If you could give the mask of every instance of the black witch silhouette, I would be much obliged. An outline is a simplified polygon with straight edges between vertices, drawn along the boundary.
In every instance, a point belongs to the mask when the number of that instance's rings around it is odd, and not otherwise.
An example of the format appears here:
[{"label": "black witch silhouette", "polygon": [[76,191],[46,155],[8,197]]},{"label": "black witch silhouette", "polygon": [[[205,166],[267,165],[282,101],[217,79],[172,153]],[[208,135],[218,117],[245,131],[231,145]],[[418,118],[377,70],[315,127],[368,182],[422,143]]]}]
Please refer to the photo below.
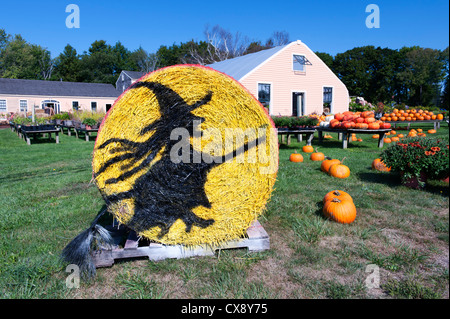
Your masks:
[{"label": "black witch silhouette", "polygon": [[[119,176],[106,180],[105,184],[113,184],[127,179],[148,167],[161,151],[161,158],[151,166],[146,173],[136,179],[133,186],[130,190],[115,194],[103,196],[107,206],[129,198],[134,198],[134,213],[127,225],[138,233],[157,226],[161,229],[158,236],[160,238],[167,234],[176,220],[181,219],[185,224],[186,232],[190,232],[193,226],[205,228],[213,224],[215,220],[201,218],[191,211],[200,205],[210,209],[211,204],[205,192],[205,185],[209,171],[214,167],[246,151],[256,145],[256,141],[251,141],[234,150],[232,154],[216,157],[196,151],[188,142],[189,161],[173,161],[170,155],[171,148],[180,141],[171,139],[171,132],[178,128],[186,128],[192,138],[194,135],[194,130],[198,129],[195,124],[206,120],[202,117],[196,116],[191,112],[211,101],[213,93],[209,90],[204,97],[192,105],[188,104],[174,91],[168,87],[156,82],[137,82],[129,89],[146,88],[154,93],[158,102],[161,116],[156,120],[140,131],[141,136],[153,132],[145,142],[137,142],[126,139],[112,138],[99,145],[97,149],[101,149],[112,143],[120,145],[111,149],[110,153],[121,153],[104,163],[94,175],[95,178],[115,163],[124,162],[120,167],[122,172]],[[99,214],[93,222],[90,228],[76,237],[63,251],[63,256],[67,261],[81,265],[91,274],[96,272],[89,255],[92,240],[96,238],[107,241],[108,237],[107,231],[97,224],[99,218],[105,211]],[[264,135],[257,142],[264,142]],[[143,161],[134,167],[139,161]]]}]

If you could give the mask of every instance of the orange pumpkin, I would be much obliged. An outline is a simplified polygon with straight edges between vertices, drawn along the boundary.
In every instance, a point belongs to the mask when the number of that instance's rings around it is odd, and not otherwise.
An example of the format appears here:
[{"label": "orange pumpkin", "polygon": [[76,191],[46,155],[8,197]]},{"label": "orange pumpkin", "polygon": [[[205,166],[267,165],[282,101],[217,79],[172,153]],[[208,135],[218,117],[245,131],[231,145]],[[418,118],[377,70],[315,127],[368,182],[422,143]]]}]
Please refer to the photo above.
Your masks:
[{"label": "orange pumpkin", "polygon": [[303,162],[303,156],[300,154],[295,152],[290,155],[289,159],[291,162],[295,162],[297,163],[299,162]]},{"label": "orange pumpkin", "polygon": [[399,141],[399,137],[393,136],[395,137],[391,137],[391,141],[394,142],[398,142]]},{"label": "orange pumpkin", "polygon": [[335,198],[337,198],[340,200],[349,200],[353,202],[353,200],[351,196],[346,192],[341,190],[334,190],[329,192],[324,196],[323,201],[323,203],[327,203],[326,202]]},{"label": "orange pumpkin", "polygon": [[315,150],[314,149],[311,145],[306,145],[302,147],[302,151],[306,153],[311,153]]},{"label": "orange pumpkin", "polygon": [[427,131],[429,134],[435,134],[436,132],[436,130],[435,129],[431,129]]},{"label": "orange pumpkin", "polygon": [[356,207],[352,201],[348,200],[341,200],[337,198],[333,198],[335,199],[330,200],[325,203],[323,208],[323,212],[326,217],[331,219],[339,223],[348,224],[352,223],[356,218]]},{"label": "orange pumpkin", "polygon": [[386,166],[383,161],[379,158],[376,158],[372,163],[372,169],[379,171],[383,171],[387,172],[391,171],[391,168]]},{"label": "orange pumpkin", "polygon": [[335,164],[340,164],[341,162],[340,160],[336,159],[331,159],[327,160],[324,160],[321,165],[321,170],[327,173],[328,173],[331,166]]},{"label": "orange pumpkin", "polygon": [[383,139],[384,143],[391,143],[392,142],[391,138],[385,138]]},{"label": "orange pumpkin", "polygon": [[337,178],[344,179],[350,176],[350,169],[345,165],[341,163],[342,164],[335,164],[330,166],[329,173],[330,175]]},{"label": "orange pumpkin", "polygon": [[373,137],[371,138],[375,139],[378,139],[379,138],[379,134],[375,134],[371,136]]},{"label": "orange pumpkin", "polygon": [[310,157],[311,160],[314,161],[322,161],[326,158],[325,157],[324,153],[320,152],[319,151],[318,153],[316,148],[316,152],[312,153]]},{"label": "orange pumpkin", "polygon": [[437,117],[438,120],[443,120],[443,114],[438,114]]}]

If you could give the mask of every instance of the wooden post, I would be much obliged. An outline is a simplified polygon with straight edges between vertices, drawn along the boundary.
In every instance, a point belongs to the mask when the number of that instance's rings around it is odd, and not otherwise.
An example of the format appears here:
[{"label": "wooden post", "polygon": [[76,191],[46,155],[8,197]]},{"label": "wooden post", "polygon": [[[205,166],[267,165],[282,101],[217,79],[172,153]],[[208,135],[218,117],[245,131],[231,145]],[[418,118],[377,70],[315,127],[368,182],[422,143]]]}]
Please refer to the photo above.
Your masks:
[{"label": "wooden post", "polygon": [[338,133],[341,135],[343,144],[343,149],[347,149],[348,145],[348,140],[349,134],[347,133]]},{"label": "wooden post", "polygon": [[312,142],[314,135],[313,131],[312,133],[307,133],[307,145],[308,145],[310,146]]},{"label": "wooden post", "polygon": [[323,141],[323,134],[322,130],[318,130],[318,133],[319,143],[322,143]]},{"label": "wooden post", "polygon": [[379,134],[379,136],[378,147],[381,148],[385,145],[384,144],[385,133],[383,133]]}]

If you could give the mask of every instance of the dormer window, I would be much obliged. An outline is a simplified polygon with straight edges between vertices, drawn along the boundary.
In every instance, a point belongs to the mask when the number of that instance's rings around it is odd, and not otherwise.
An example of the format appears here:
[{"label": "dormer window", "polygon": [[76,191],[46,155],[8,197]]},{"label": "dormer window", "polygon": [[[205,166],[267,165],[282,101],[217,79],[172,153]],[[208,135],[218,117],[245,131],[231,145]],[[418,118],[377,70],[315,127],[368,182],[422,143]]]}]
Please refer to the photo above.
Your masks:
[{"label": "dormer window", "polygon": [[301,55],[295,55],[294,53],[293,58],[293,71],[300,72],[306,72],[305,65],[312,65],[308,59],[305,56]]}]

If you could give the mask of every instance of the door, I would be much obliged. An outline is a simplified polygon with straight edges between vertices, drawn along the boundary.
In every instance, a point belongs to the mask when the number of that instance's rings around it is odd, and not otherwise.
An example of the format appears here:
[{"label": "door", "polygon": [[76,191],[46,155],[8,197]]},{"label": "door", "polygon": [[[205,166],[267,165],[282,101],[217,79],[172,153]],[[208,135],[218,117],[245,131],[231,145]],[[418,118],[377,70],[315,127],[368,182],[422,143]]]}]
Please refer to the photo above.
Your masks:
[{"label": "door", "polygon": [[304,97],[304,93],[297,92],[293,92],[292,95],[293,100],[292,103],[292,116],[303,116],[305,113]]}]

